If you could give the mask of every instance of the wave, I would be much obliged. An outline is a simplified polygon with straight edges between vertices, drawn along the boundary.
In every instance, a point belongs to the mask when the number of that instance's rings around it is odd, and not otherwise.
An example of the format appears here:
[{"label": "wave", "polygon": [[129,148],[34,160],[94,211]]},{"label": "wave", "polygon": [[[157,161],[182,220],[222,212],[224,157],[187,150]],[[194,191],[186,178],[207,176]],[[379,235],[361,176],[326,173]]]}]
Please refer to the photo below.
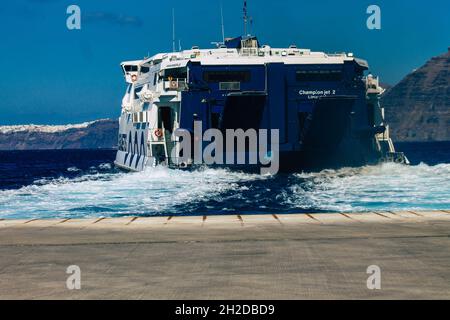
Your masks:
[{"label": "wave", "polygon": [[261,176],[236,172],[223,169],[202,169],[194,171],[173,170],[162,167],[150,168],[143,172],[135,173],[103,173],[96,171],[73,178],[62,177],[55,179],[41,179],[34,184],[17,190],[6,190],[0,191],[0,216],[4,218],[21,218],[25,211],[27,216],[31,218],[70,217],[87,217],[102,215],[135,215],[146,214],[155,215],[167,213],[172,208],[192,202],[201,201],[217,197],[222,193],[236,188],[239,181],[250,181],[254,179],[265,179]]},{"label": "wave", "polygon": [[172,170],[163,167],[151,168],[139,173],[123,173],[113,170],[106,163],[75,177],[64,177],[40,180],[31,185],[14,190],[0,190],[0,218],[67,218],[130,215],[205,214],[238,213],[298,212],[394,210],[431,209],[448,209],[450,205],[450,164],[406,166],[397,164],[386,164],[356,168],[345,168],[337,170],[326,170],[315,173],[299,173],[272,177],[221,169],[203,168],[193,171]]},{"label": "wave", "polygon": [[338,170],[327,170],[317,173],[298,174],[294,175],[294,184],[284,191],[282,200],[285,206],[297,206],[301,208],[309,207],[327,211],[359,211],[382,210],[446,209],[450,207],[450,164],[442,164],[431,166],[422,163],[415,166],[408,166],[391,163],[387,163],[376,166],[369,166],[358,168],[345,168]]}]

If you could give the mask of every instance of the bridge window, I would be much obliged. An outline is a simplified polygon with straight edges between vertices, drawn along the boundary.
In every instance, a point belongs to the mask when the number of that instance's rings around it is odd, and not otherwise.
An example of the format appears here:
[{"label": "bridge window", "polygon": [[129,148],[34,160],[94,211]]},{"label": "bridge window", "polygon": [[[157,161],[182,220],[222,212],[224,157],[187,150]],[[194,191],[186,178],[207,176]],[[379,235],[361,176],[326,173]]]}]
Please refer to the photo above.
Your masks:
[{"label": "bridge window", "polygon": [[204,81],[211,83],[224,82],[249,82],[251,78],[251,74],[250,71],[206,71],[203,73],[203,77]]},{"label": "bridge window", "polygon": [[298,70],[296,73],[296,80],[301,82],[314,81],[325,81],[323,82],[332,81],[340,81],[342,78],[342,74],[341,70]]},{"label": "bridge window", "polygon": [[128,72],[137,72],[138,70],[138,66],[136,65],[125,65],[124,68],[125,71]]}]

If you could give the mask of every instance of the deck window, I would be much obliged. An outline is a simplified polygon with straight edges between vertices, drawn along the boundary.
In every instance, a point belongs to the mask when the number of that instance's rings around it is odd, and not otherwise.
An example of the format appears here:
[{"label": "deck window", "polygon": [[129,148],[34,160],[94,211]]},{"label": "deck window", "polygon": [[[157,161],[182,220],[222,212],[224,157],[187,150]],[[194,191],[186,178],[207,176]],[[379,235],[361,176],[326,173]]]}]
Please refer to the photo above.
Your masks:
[{"label": "deck window", "polygon": [[342,78],[342,74],[341,70],[298,70],[296,73],[296,80],[301,82],[314,81],[321,81],[325,82],[336,81],[340,81]]},{"label": "deck window", "polygon": [[226,82],[249,82],[251,78],[251,74],[250,71],[206,71],[203,73],[203,77],[204,81],[211,83]]}]

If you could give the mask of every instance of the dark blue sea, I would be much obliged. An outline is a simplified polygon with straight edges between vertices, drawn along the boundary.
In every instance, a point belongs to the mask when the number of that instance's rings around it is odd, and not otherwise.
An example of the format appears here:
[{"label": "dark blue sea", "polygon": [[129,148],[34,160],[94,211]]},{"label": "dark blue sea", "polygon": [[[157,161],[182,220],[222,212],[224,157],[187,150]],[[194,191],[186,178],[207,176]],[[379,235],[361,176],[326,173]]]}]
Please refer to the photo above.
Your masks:
[{"label": "dark blue sea", "polygon": [[340,212],[377,210],[450,209],[450,142],[424,143],[396,143],[397,150],[405,152],[411,162],[410,166],[390,164],[307,173],[281,174],[272,177],[221,169],[204,168],[194,171],[182,171],[163,168],[151,168],[141,173],[125,173],[114,168],[115,150],[62,150],[40,151],[0,151],[0,218],[47,218],[62,217],[67,218],[136,215],[152,216],[159,215],[225,214],[234,213],[291,213],[336,211]]}]

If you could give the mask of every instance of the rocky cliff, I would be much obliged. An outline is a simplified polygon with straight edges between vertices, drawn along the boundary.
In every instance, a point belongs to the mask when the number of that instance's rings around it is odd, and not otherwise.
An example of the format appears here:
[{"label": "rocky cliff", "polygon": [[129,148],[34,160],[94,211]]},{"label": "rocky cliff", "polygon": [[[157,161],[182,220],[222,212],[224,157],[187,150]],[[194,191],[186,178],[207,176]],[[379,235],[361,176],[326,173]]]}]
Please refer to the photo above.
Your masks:
[{"label": "rocky cliff", "polygon": [[431,58],[426,64],[405,77],[404,79],[385,93],[382,99],[382,103],[385,108],[386,121],[390,124],[391,134],[395,141],[446,141],[450,140],[450,47],[448,52],[439,56]]},{"label": "rocky cliff", "polygon": [[118,128],[118,120],[105,119],[76,125],[56,126],[23,125],[17,126],[0,126],[0,150],[20,150],[43,149],[86,149],[109,148],[116,148],[117,144]]}]

